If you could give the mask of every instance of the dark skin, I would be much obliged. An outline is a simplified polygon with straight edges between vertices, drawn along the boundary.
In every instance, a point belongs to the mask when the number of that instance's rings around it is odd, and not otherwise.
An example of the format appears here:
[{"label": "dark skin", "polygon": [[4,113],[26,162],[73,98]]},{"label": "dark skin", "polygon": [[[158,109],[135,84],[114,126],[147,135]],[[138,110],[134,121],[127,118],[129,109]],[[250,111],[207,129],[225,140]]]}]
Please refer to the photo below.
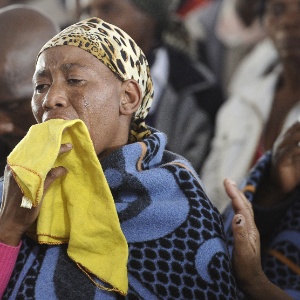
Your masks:
[{"label": "dark skin", "polygon": [[239,16],[241,20],[245,25],[247,28],[247,26],[251,26],[255,19],[257,19],[257,14],[258,6],[260,2],[260,0],[250,0],[252,1],[246,0],[238,0],[236,1],[235,2],[235,6],[237,13]]},{"label": "dark skin", "polygon": [[266,10],[264,18],[264,22],[268,35],[272,40],[278,52],[279,57],[283,67],[283,71],[276,88],[272,107],[269,119],[266,125],[263,143],[266,150],[271,149],[280,132],[286,116],[291,109],[300,99],[299,69],[300,65],[300,6],[298,0],[266,0]]},{"label": "dark skin", "polygon": [[122,29],[131,36],[147,56],[155,43],[156,43],[156,29],[157,25],[155,20],[150,16],[138,7],[130,0],[87,0],[85,6],[80,9],[84,10],[85,8],[89,15],[90,16],[97,17],[102,19],[107,22],[111,23]]},{"label": "dark skin", "polygon": [[[135,80],[120,81],[108,68],[96,58],[84,50],[71,46],[57,46],[46,50],[39,56],[33,78],[34,92],[32,99],[32,109],[37,122],[44,122],[50,119],[63,119],[67,120],[80,119],[85,123],[89,131],[96,153],[100,159],[115,149],[127,144],[132,115],[136,112],[141,103],[142,95],[139,85]],[[30,209],[20,207],[23,194],[17,185],[9,168],[5,167],[3,204],[0,216],[0,242],[14,246],[18,245],[22,236],[34,222],[39,214],[40,206]],[[45,194],[50,185],[57,179],[67,175],[67,170],[62,167],[51,169],[46,178],[44,188]],[[59,155],[68,151],[72,151],[72,145],[62,145]]]},{"label": "dark skin", "polygon": [[243,193],[239,191],[235,183],[228,179],[224,179],[224,186],[228,195],[232,199],[232,204],[235,214],[232,221],[232,227],[234,238],[233,267],[239,288],[244,292],[246,299],[265,300],[284,300],[293,299],[282,290],[270,282],[262,270],[260,251],[260,236],[254,221],[254,216],[251,204],[245,197]]},{"label": "dark skin", "polygon": [[[2,40],[0,44],[0,142],[1,148],[0,167],[0,177],[3,173],[2,165],[6,165],[6,157],[13,148],[25,135],[30,126],[36,123],[30,104],[33,90],[31,81],[34,70],[34,64],[38,51],[47,40],[58,32],[57,25],[40,13],[27,7],[14,7],[0,12],[0,35]],[[28,228],[28,223],[31,223],[33,217],[35,219],[38,212],[38,208],[29,211],[25,211],[16,200],[22,198],[21,192],[13,179],[10,169],[6,168],[5,176],[3,202],[0,214],[0,242],[15,246],[19,243],[20,235],[23,230],[21,227]],[[47,189],[54,179],[65,174],[66,170],[59,168],[49,174],[46,180],[45,187]],[[64,145],[61,150],[61,153],[67,151]],[[20,222],[24,222],[24,226],[20,226]]]},{"label": "dark skin", "polygon": [[297,145],[300,140],[300,124],[298,121],[284,133],[278,137],[273,149],[272,166],[269,176],[266,177],[264,182],[259,186],[254,202],[262,206],[271,207],[283,202],[287,197],[300,183],[300,147]]}]

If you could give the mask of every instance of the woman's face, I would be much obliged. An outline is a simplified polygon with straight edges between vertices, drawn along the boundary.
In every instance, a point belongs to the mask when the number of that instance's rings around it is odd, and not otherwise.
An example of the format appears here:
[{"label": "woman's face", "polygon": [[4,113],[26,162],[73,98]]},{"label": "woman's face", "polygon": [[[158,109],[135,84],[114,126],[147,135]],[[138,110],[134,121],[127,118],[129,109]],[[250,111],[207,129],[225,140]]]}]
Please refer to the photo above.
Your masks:
[{"label": "woman's face", "polygon": [[267,0],[266,3],[265,24],[269,35],[273,41],[278,52],[280,57],[285,60],[294,59],[300,59],[300,0]]},{"label": "woman's face", "polygon": [[34,93],[32,99],[32,109],[37,122],[44,122],[50,119],[58,118],[67,120],[80,119],[85,123],[88,129],[97,154],[104,153],[110,149],[118,147],[126,143],[128,137],[120,127],[125,124],[121,122],[120,103],[122,99],[122,82],[102,63],[96,58],[87,52],[79,48],[72,46],[57,46],[46,50],[39,56],[33,78]]}]

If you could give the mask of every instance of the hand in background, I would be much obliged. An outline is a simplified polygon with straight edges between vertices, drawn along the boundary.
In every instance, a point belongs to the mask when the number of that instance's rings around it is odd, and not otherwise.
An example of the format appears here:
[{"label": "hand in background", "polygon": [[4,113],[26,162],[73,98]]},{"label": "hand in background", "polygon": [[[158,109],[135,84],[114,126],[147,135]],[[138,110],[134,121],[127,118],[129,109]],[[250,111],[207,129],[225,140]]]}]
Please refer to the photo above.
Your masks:
[{"label": "hand in background", "polygon": [[235,214],[232,221],[232,229],[234,237],[234,247],[232,261],[235,275],[238,286],[245,294],[247,298],[245,299],[260,299],[264,300],[269,299],[286,299],[292,299],[282,290],[270,282],[262,270],[261,262],[260,241],[260,236],[254,221],[254,215],[251,204],[242,193],[230,179],[225,179],[224,182],[225,189],[228,195],[232,199],[232,204]]}]

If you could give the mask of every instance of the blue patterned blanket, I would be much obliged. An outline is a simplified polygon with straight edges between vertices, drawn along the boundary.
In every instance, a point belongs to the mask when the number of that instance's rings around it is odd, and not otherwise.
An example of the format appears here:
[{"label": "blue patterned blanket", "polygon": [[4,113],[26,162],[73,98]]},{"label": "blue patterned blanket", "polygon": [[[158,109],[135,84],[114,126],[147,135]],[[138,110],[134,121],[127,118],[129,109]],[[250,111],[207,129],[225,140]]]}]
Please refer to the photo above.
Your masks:
[{"label": "blue patterned blanket", "polygon": [[[195,172],[185,159],[165,150],[165,135],[156,131],[142,142],[127,145],[115,151],[101,162],[104,171],[115,201],[122,229],[128,242],[129,250],[128,270],[129,284],[129,292],[125,299],[208,299],[237,299],[235,282],[232,272],[221,216],[208,199]],[[122,296],[96,288],[92,282],[69,258],[66,253],[66,245],[60,246],[39,245],[25,235],[12,277],[4,295],[3,299],[122,299]]]}]

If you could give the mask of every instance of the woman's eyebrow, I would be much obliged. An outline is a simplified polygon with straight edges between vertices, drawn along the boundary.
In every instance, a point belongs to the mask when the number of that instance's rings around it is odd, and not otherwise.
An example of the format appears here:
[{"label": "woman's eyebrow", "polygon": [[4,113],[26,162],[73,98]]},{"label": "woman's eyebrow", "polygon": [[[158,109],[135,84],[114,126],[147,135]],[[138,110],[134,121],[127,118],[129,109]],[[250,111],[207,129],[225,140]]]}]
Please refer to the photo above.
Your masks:
[{"label": "woman's eyebrow", "polygon": [[40,78],[47,77],[47,76],[49,72],[45,69],[39,69],[41,70],[36,70],[34,74],[33,75],[33,76],[32,80],[33,84],[36,78]]},{"label": "woman's eyebrow", "polygon": [[[86,65],[78,63],[65,63],[60,66],[60,69],[63,71],[68,71],[76,68],[87,69],[88,67],[88,65]],[[49,73],[50,72],[46,69],[40,69],[42,70],[38,70],[34,73],[32,81],[33,81],[33,83],[36,78],[40,78],[47,77]]]},{"label": "woman's eyebrow", "polygon": [[85,69],[88,68],[88,65],[84,65],[79,63],[65,63],[67,64],[62,64],[60,68],[62,69],[60,70],[66,71],[70,70],[74,68],[81,68]]}]

